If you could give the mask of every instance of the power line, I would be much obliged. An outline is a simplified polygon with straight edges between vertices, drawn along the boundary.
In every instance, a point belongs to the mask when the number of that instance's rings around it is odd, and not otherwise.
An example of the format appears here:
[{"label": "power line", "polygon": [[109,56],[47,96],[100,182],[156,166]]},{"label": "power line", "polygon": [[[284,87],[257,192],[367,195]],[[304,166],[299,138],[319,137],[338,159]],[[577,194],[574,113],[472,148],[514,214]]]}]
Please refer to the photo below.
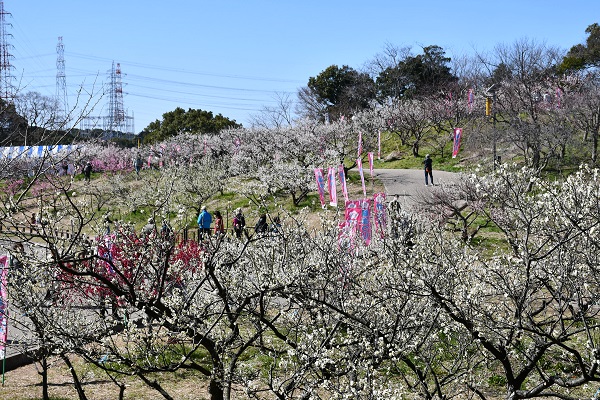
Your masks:
[{"label": "power line", "polygon": [[[265,81],[274,82],[293,83],[302,84],[304,83],[296,80],[277,78],[250,76],[231,74],[220,74],[208,72],[194,71],[178,68],[160,66],[120,60],[121,64],[154,70],[163,71],[184,73],[186,74],[208,76],[226,78],[231,78],[245,80]],[[101,61],[109,61],[108,59],[95,56],[68,52],[65,54],[78,58]]]}]

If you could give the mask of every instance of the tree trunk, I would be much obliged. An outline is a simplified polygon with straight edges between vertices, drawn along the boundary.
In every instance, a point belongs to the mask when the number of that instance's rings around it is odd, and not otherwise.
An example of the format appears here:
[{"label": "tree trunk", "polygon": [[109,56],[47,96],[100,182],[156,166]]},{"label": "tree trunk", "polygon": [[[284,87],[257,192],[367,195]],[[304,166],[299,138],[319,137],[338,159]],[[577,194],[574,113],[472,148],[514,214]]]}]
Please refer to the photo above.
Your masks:
[{"label": "tree trunk", "polygon": [[414,157],[418,157],[419,155],[419,142],[417,141],[415,141],[412,146],[412,152]]},{"label": "tree trunk", "polygon": [[211,380],[209,386],[209,392],[211,400],[224,400],[224,395],[222,386],[216,380],[212,379]]},{"label": "tree trunk", "polygon": [[599,138],[599,133],[597,129],[593,134],[593,139],[592,156],[591,154],[592,161],[592,165],[596,167],[597,159],[598,144]]},{"label": "tree trunk", "polygon": [[43,400],[48,400],[50,399],[48,391],[48,365],[46,356],[43,356],[41,360],[41,364],[42,386],[42,396]]},{"label": "tree trunk", "polygon": [[155,380],[151,381],[144,375],[142,374],[137,374],[144,383],[156,390],[166,399],[169,400],[174,400],[159,383],[159,382]]},{"label": "tree trunk", "polygon": [[65,354],[61,354],[61,357],[69,369],[73,378],[75,388],[76,388],[78,395],[80,400],[87,400],[84,389],[83,388],[75,370],[72,364],[69,359]]}]

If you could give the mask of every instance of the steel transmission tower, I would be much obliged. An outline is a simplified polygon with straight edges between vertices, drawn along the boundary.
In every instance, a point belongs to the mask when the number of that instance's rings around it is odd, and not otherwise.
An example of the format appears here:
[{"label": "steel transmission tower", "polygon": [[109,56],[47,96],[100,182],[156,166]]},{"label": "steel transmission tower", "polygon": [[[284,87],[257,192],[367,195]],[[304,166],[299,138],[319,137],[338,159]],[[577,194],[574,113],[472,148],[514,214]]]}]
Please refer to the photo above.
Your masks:
[{"label": "steel transmission tower", "polygon": [[120,63],[115,64],[113,60],[113,63],[109,79],[110,81],[110,85],[109,89],[110,93],[108,108],[108,115],[104,119],[104,130],[107,132],[113,132],[118,135],[125,133],[133,133],[133,117],[127,116],[124,107],[123,99],[122,78]]},{"label": "steel transmission tower", "polygon": [[10,35],[7,30],[7,27],[11,25],[6,22],[6,15],[11,15],[4,10],[4,2],[0,0],[0,99],[1,99],[9,103],[13,102],[15,95],[15,89],[13,84],[13,80],[11,58],[13,57],[9,50],[10,46],[8,39]]},{"label": "steel transmission tower", "polygon": [[56,98],[58,102],[59,106],[59,111],[65,118],[68,114],[68,102],[66,82],[65,66],[64,53],[64,47],[62,35],[61,37],[58,37],[57,52],[57,60],[56,64],[57,68],[56,83]]},{"label": "steel transmission tower", "polygon": [[102,137],[106,139],[117,136],[129,135],[133,135],[134,131],[134,120],[133,116],[128,116],[124,108],[121,70],[120,63],[113,63],[109,78],[109,82],[108,93],[109,97],[108,108],[108,115],[102,116],[88,116],[82,119],[80,126],[83,134],[93,133],[94,130],[102,129]]},{"label": "steel transmission tower", "polygon": [[112,69],[110,75],[110,95],[108,109],[109,126],[119,126],[125,121],[125,116],[123,102],[123,95],[121,73],[120,63],[117,63],[115,69],[115,64],[113,60]]}]

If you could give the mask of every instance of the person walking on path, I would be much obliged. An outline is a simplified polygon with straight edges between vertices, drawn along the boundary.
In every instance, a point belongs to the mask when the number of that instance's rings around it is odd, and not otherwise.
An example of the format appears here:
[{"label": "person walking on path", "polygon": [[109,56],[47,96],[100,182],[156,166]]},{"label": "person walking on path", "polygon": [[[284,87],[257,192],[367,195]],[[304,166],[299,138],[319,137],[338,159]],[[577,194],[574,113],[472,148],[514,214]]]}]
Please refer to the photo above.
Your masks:
[{"label": "person walking on path", "polygon": [[83,169],[84,177],[86,182],[90,182],[90,179],[92,170],[92,166],[90,162],[88,161]]},{"label": "person walking on path", "polygon": [[225,234],[225,231],[223,219],[221,214],[219,210],[215,211],[214,232],[215,236],[220,236]]},{"label": "person walking on path", "polygon": [[266,214],[262,213],[264,214],[261,214],[255,226],[255,233],[261,235],[267,232],[268,227],[267,218]]},{"label": "person walking on path", "polygon": [[206,206],[202,206],[201,211],[198,217],[197,222],[199,227],[201,240],[204,236],[204,234],[210,235],[210,230],[212,221],[212,217],[210,213],[206,210]]},{"label": "person walking on path", "polygon": [[139,178],[139,175],[143,165],[143,162],[139,153],[134,161],[134,166],[137,177]]},{"label": "person walking on path", "polygon": [[233,221],[233,229],[235,234],[238,239],[241,238],[242,232],[246,231],[245,230],[245,218],[240,207],[236,209],[235,214]]},{"label": "person walking on path", "polygon": [[432,187],[434,184],[432,172],[432,159],[431,159],[429,154],[427,154],[424,161],[423,162],[424,166],[425,178],[425,185],[428,186],[428,178],[430,178]]}]

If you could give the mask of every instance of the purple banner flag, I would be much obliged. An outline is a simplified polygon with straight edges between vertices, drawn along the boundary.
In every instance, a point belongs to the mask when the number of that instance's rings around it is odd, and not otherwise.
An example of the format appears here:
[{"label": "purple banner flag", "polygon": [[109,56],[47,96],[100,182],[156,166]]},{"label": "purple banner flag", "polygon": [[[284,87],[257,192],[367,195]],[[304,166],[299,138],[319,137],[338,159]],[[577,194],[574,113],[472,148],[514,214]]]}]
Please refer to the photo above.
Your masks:
[{"label": "purple banner flag", "polygon": [[457,155],[460,147],[460,143],[463,129],[461,128],[454,128],[454,140],[452,158],[456,158]]},{"label": "purple banner flag", "polygon": [[337,207],[337,195],[336,178],[335,167],[329,167],[328,170],[328,186],[330,205],[334,207]]},{"label": "purple banner flag", "polygon": [[360,221],[360,233],[361,237],[366,245],[369,246],[371,241],[371,234],[372,230],[371,225],[371,203],[370,199],[363,199],[360,203],[361,208]]},{"label": "purple banner flag", "polygon": [[383,239],[385,234],[387,225],[386,212],[385,202],[386,198],[386,194],[382,192],[374,194],[373,203],[374,207],[374,219],[375,231],[378,236]]},{"label": "purple banner flag", "polygon": [[341,165],[338,168],[338,174],[342,190],[342,193],[344,197],[344,201],[348,203],[349,198],[348,197],[348,193],[347,189],[345,173],[344,167],[345,166]]},{"label": "purple banner flag", "polygon": [[323,173],[322,169],[318,168],[315,168],[314,171],[316,180],[317,188],[322,208],[323,207],[325,207],[325,185],[324,180]]},{"label": "purple banner flag", "polygon": [[0,257],[0,265],[2,268],[0,272],[0,358],[5,359],[7,340],[8,316],[8,304],[7,281],[8,270],[9,264],[7,255]]}]

